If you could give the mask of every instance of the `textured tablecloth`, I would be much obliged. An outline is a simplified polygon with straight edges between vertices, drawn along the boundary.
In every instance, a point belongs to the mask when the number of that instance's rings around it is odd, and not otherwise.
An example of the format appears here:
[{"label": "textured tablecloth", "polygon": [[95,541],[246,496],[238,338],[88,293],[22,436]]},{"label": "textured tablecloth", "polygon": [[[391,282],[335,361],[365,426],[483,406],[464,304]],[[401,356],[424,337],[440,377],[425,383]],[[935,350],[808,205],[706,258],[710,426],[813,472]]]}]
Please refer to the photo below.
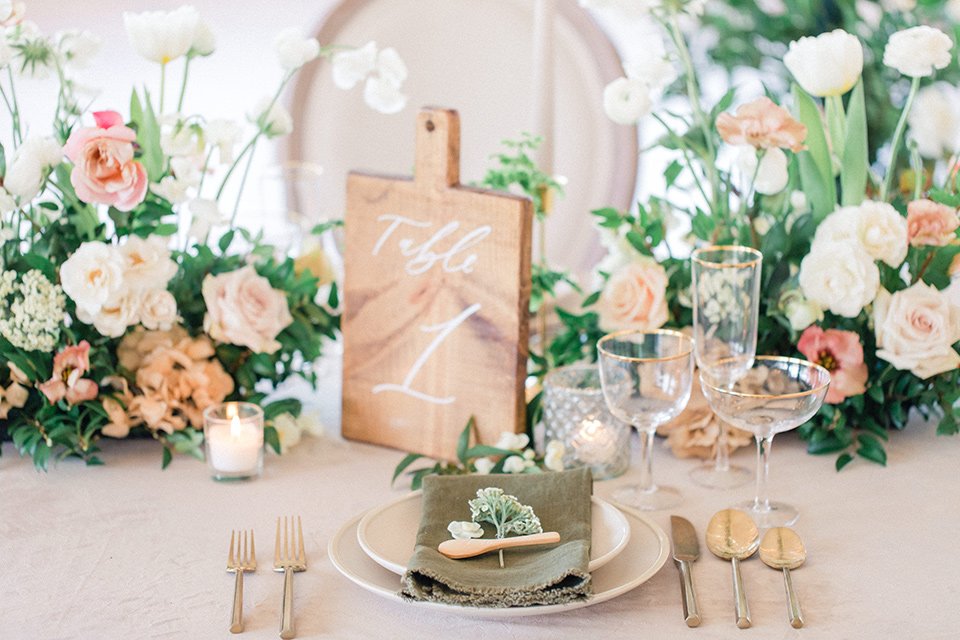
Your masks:
[{"label": "textured tablecloth", "polygon": [[[158,446],[152,441],[104,442],[103,468],[87,468],[75,461],[63,460],[48,473],[39,473],[6,442],[0,460],[0,638],[5,640],[149,638],[228,638],[234,576],[224,571],[231,528],[252,528],[256,532],[261,570],[245,578],[245,639],[277,638],[283,578],[270,570],[276,517],[287,514],[302,514],[309,570],[295,577],[295,617],[299,638],[578,638],[891,638],[960,638],[956,607],[960,599],[960,438],[936,437],[935,424],[918,422],[891,437],[888,468],[858,461],[836,474],[832,457],[810,457],[793,433],[777,435],[772,448],[771,495],[799,505],[802,515],[794,527],[805,543],[809,560],[793,574],[807,626],[800,630],[789,628],[782,576],[753,557],[742,565],[754,626],[749,632],[736,630],[730,564],[706,553],[692,566],[703,625],[689,630],[682,621],[678,575],[671,560],[650,581],[611,601],[560,614],[505,620],[481,620],[424,611],[368,593],[339,574],[326,556],[328,540],[353,515],[404,494],[404,488],[390,488],[391,473],[403,453],[340,439],[336,421],[336,389],[330,388],[315,398],[329,424],[324,437],[307,437],[285,457],[267,456],[262,478],[245,484],[218,484],[209,478],[205,465],[183,456],[162,472]],[[687,473],[698,461],[676,459],[658,442],[653,468],[658,480],[684,490],[684,504],[671,512],[654,512],[651,518],[669,534],[669,513],[683,515],[695,525],[701,540],[711,513],[750,496],[752,488],[714,492],[691,485]],[[639,478],[634,468],[624,477],[594,484],[600,498]],[[753,466],[752,451],[736,452],[733,462]]]}]

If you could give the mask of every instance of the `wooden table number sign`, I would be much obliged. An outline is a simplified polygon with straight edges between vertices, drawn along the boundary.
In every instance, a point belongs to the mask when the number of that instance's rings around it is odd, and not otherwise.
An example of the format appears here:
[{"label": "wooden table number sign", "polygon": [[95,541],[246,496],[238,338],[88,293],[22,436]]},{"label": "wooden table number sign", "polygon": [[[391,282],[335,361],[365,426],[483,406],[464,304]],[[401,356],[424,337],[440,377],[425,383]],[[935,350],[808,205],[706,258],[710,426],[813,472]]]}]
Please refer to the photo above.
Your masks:
[{"label": "wooden table number sign", "polygon": [[345,222],[345,275],[342,324],[344,351],[342,430],[345,437],[444,459],[455,459],[457,438],[471,416],[475,418],[480,442],[492,445],[502,431],[521,431],[524,426],[524,384],[528,349],[532,204],[527,198],[459,185],[459,116],[454,110],[423,108],[417,118],[414,178],[391,177],[352,172],[348,175]]}]

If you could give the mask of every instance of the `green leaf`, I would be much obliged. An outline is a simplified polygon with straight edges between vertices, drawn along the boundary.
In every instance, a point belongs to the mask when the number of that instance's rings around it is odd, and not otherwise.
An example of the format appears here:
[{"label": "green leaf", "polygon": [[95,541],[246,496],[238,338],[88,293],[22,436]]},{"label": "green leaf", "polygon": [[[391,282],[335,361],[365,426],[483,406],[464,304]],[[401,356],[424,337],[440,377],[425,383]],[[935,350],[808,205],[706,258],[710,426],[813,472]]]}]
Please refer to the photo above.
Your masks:
[{"label": "green leaf", "polygon": [[882,443],[873,435],[866,433],[861,433],[857,439],[861,446],[857,450],[857,454],[869,460],[885,466],[887,457]]},{"label": "green leaf", "polygon": [[635,230],[631,229],[626,234],[626,238],[631,245],[639,252],[645,255],[649,255],[650,251],[646,244],[645,237]]},{"label": "green leaf", "polygon": [[168,224],[160,224],[153,228],[150,233],[154,235],[162,236],[166,237],[177,233],[178,229],[176,224]]},{"label": "green leaf", "polygon": [[33,454],[33,460],[35,468],[39,471],[46,471],[51,450],[45,441],[41,439],[37,444]]},{"label": "green leaf", "polygon": [[833,148],[833,153],[839,158],[844,157],[844,150],[846,138],[846,122],[842,100],[841,96],[829,96],[824,98],[824,104],[829,138]]},{"label": "green leaf", "polygon": [[868,172],[868,148],[867,125],[863,83],[862,78],[854,87],[847,106],[846,125],[846,134],[840,180],[841,184],[841,205],[846,206],[859,205],[865,197]]},{"label": "green leaf", "polygon": [[879,404],[883,404],[884,400],[884,395],[882,387],[878,384],[874,384],[868,388],[867,393],[871,399],[875,402]]},{"label": "green leaf", "polygon": [[508,450],[498,448],[488,445],[479,444],[469,448],[466,452],[466,459],[461,461],[464,463],[475,458],[487,456],[497,456],[514,454],[515,452]]},{"label": "green leaf", "polygon": [[[805,192],[813,207],[816,221],[820,221],[832,211],[837,200],[832,161],[821,119],[820,112],[812,98],[797,84],[793,84],[793,93],[799,112],[799,119],[807,128],[806,144],[808,149],[797,154],[800,163],[801,177]],[[824,201],[830,206],[824,207]],[[810,159],[804,162],[804,158]]]},{"label": "green leaf", "polygon": [[838,472],[850,462],[853,460],[853,456],[848,453],[843,453],[837,458],[836,463],[836,470]]},{"label": "green leaf", "polygon": [[457,449],[456,452],[457,458],[462,464],[466,464],[468,460],[467,455],[470,440],[471,430],[474,424],[474,418],[471,416],[468,420],[458,439]]},{"label": "green leaf", "polygon": [[146,171],[151,182],[158,182],[164,172],[164,160],[160,142],[160,129],[151,102],[149,92],[145,90],[142,118],[137,134],[137,142],[141,149],[142,155],[140,159]]},{"label": "green leaf", "polygon": [[143,118],[142,106],[137,93],[135,89],[131,94],[130,107],[131,121],[139,127],[141,125]]},{"label": "green leaf", "polygon": [[683,165],[679,161],[675,160],[667,167],[663,174],[666,181],[667,188],[671,187],[683,169]]},{"label": "green leaf", "polygon": [[220,239],[218,243],[219,248],[222,253],[226,253],[227,249],[232,242],[235,234],[235,230],[230,230],[223,235]]},{"label": "green leaf", "polygon": [[0,176],[6,176],[6,163],[5,152],[4,148],[2,144],[0,144]]},{"label": "green leaf", "polygon": [[166,469],[172,461],[173,456],[171,451],[169,447],[165,446],[162,449],[162,469]]},{"label": "green leaf", "polygon": [[938,425],[937,432],[938,435],[956,435],[960,430],[956,417],[953,414],[947,413],[940,421]]},{"label": "green leaf", "polygon": [[585,308],[590,306],[594,304],[598,301],[602,291],[599,290],[585,298],[581,305],[581,308]]},{"label": "green leaf", "polygon": [[264,420],[271,420],[284,413],[289,413],[295,417],[299,416],[302,410],[302,402],[295,398],[284,398],[272,402],[263,406]]},{"label": "green leaf", "polygon": [[264,426],[264,440],[266,444],[270,446],[273,451],[277,454],[281,454],[281,445],[278,432],[275,427],[271,425]]},{"label": "green leaf", "polygon": [[391,486],[403,471],[414,462],[423,456],[421,454],[411,453],[406,456],[403,459],[396,467],[391,481]]},{"label": "green leaf", "polygon": [[330,293],[328,297],[328,304],[331,308],[336,309],[339,305],[339,296],[337,282],[331,283]]}]

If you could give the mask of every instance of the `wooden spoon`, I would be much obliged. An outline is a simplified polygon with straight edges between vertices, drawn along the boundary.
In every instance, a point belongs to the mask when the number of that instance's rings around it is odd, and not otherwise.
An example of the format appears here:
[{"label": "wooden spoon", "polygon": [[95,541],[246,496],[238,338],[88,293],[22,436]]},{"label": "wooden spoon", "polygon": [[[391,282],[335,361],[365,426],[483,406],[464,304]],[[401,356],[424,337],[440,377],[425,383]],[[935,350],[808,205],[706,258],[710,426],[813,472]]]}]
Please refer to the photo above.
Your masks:
[{"label": "wooden spoon", "polygon": [[476,556],[492,551],[512,547],[555,543],[560,541],[560,535],[556,532],[546,532],[537,534],[496,539],[453,539],[442,542],[438,547],[438,551],[449,558],[458,559]]},{"label": "wooden spoon", "polygon": [[767,531],[762,540],[759,551],[760,558],[767,565],[775,569],[782,569],[784,576],[786,591],[790,609],[790,621],[793,628],[801,628],[803,624],[798,600],[792,582],[790,570],[797,568],[805,561],[805,550],[799,536],[791,529],[784,527],[777,527]]},{"label": "wooden spoon", "polygon": [[759,532],[755,523],[745,512],[734,509],[727,509],[717,513],[710,519],[706,532],[706,544],[710,551],[720,558],[732,560],[734,587],[736,598],[736,621],[738,628],[745,629],[751,627],[751,622],[740,570],[740,560],[748,557],[756,551],[760,542]]}]

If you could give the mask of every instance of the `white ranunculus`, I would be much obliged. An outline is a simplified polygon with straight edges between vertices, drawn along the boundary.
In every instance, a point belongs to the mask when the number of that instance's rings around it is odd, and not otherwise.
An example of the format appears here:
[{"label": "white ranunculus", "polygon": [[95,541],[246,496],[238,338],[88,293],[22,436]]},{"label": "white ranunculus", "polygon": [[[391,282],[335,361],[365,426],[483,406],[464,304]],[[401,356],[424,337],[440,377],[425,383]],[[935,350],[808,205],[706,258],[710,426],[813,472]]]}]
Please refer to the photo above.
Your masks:
[{"label": "white ranunculus", "polygon": [[863,68],[863,46],[858,38],[840,29],[813,37],[804,37],[790,43],[788,51],[784,56],[783,62],[802,88],[809,94],[820,97],[842,95],[851,89],[859,79]]},{"label": "white ranunculus", "polygon": [[288,70],[294,70],[315,59],[319,54],[320,46],[316,38],[303,38],[297,28],[289,28],[279,32],[274,41],[274,50],[281,66]]},{"label": "white ranunculus", "polygon": [[907,254],[907,220],[888,202],[864,201],[859,208],[859,217],[857,223],[857,236],[867,253],[873,258],[884,262],[891,267],[896,268],[902,264]]},{"label": "white ranunculus", "polygon": [[58,50],[67,64],[75,70],[80,70],[88,68],[92,60],[102,47],[104,42],[104,38],[86,31],[68,30],[54,34]]},{"label": "white ranunculus", "polygon": [[516,451],[522,451],[529,443],[529,438],[527,434],[523,433],[514,433],[504,431],[501,435],[494,447],[500,449]]},{"label": "white ranunculus", "polygon": [[125,28],[132,47],[141,56],[152,61],[165,64],[186,54],[193,44],[198,23],[200,19],[197,10],[191,6],[185,5],[171,12],[155,11],[139,13],[124,12],[123,17]]},{"label": "white ranunculus", "polygon": [[62,147],[53,139],[30,135],[16,150],[4,176],[4,188],[11,194],[20,197],[23,204],[33,199],[39,192],[50,169],[61,162],[63,156]]},{"label": "white ranunculus", "polygon": [[394,114],[403,110],[407,103],[408,96],[400,92],[399,88],[391,82],[380,77],[371,77],[366,80],[364,91],[364,102],[371,108],[383,114]]},{"label": "white ranunculus", "polygon": [[746,177],[754,180],[754,189],[759,193],[765,195],[773,195],[778,193],[786,187],[789,179],[787,156],[783,150],[776,147],[764,150],[758,164],[758,151],[750,145],[740,145],[737,161],[741,170]]},{"label": "white ranunculus", "polygon": [[926,25],[922,25],[897,32],[890,37],[884,50],[883,59],[884,64],[895,69],[904,75],[912,77],[924,77],[932,75],[935,69],[942,69],[950,63],[952,42],[948,36],[938,29]]},{"label": "white ranunculus", "polygon": [[171,253],[166,239],[160,236],[149,236],[146,240],[135,235],[129,235],[124,244],[119,247],[119,251],[125,262],[124,279],[124,286],[130,289],[145,291],[161,287],[165,288],[170,279],[176,275],[178,267],[175,261],[171,259]]},{"label": "white ranunculus", "polygon": [[145,292],[139,302],[139,317],[141,324],[148,329],[153,330],[169,331],[178,320],[177,303],[172,293],[165,289],[156,288]]},{"label": "white ranunculus", "polygon": [[891,363],[896,369],[909,370],[919,377],[925,379],[960,366],[960,356],[951,346],[960,339],[960,308],[951,304],[949,299],[942,291],[919,281],[907,289],[891,294],[884,289],[880,291],[874,304],[874,324],[878,350],[877,357]]},{"label": "white ranunculus", "polygon": [[960,95],[954,86],[945,83],[935,83],[919,89],[912,108],[908,115],[909,136],[917,145],[917,149],[922,156],[935,160],[950,156],[960,148],[960,111],[956,106],[960,99]]},{"label": "white ranunculus", "polygon": [[408,75],[408,69],[397,51],[391,46],[380,51],[377,55],[376,70],[380,78],[388,82],[399,89],[406,80]]},{"label": "white ranunculus", "polygon": [[198,19],[193,38],[189,52],[192,55],[204,57],[211,55],[216,50],[216,37],[206,20]]},{"label": "white ranunculus", "polygon": [[469,521],[453,521],[446,527],[454,539],[468,539],[481,537],[483,534],[482,526],[478,523]]},{"label": "white ranunculus", "polygon": [[808,255],[802,259],[799,275],[799,281],[804,297],[835,314],[850,318],[856,318],[867,304],[873,302],[879,288],[879,269],[871,257],[854,238],[814,246]]},{"label": "white ranunculus", "polygon": [[607,117],[618,124],[629,126],[635,125],[650,112],[652,105],[649,87],[641,81],[625,77],[620,77],[609,83],[603,90],[603,107]]},{"label": "white ranunculus", "polygon": [[248,114],[248,119],[262,129],[269,139],[289,134],[293,129],[293,122],[292,117],[279,101],[273,101],[269,98],[264,98],[257,102],[253,109]]},{"label": "white ranunculus", "polygon": [[216,200],[201,198],[196,198],[189,205],[189,209],[193,217],[189,231],[189,235],[201,241],[205,241],[211,228],[216,225],[226,222],[220,211]]},{"label": "white ranunculus", "polygon": [[225,119],[215,119],[206,123],[204,127],[204,131],[207,143],[218,149],[220,162],[223,164],[229,164],[233,162],[233,154],[235,145],[239,142],[242,132],[240,125],[234,121]]},{"label": "white ranunculus", "polygon": [[377,49],[375,41],[371,41],[362,47],[357,49],[341,51],[334,54],[331,60],[332,76],[335,86],[340,89],[347,90],[352,89],[376,69],[377,59]]},{"label": "white ranunculus", "polygon": [[60,275],[63,291],[76,303],[77,309],[92,315],[98,314],[105,303],[120,294],[123,288],[123,277],[125,266],[123,257],[115,247],[101,242],[84,242],[61,266]]}]

